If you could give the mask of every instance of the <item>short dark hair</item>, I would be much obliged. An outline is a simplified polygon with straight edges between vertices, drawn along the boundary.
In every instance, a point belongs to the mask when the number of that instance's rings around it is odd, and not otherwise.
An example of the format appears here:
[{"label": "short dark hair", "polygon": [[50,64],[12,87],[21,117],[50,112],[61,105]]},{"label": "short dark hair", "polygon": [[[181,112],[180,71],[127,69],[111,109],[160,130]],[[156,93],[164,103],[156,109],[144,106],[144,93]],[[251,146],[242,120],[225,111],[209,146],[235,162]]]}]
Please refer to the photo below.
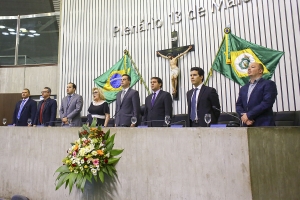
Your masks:
[{"label": "short dark hair", "polygon": [[122,77],[125,76],[127,77],[130,82],[131,82],[131,77],[127,74],[123,74]]},{"label": "short dark hair", "polygon": [[192,67],[190,71],[197,71],[199,76],[203,76],[202,82],[204,82],[204,70],[202,68],[198,67]]},{"label": "short dark hair", "polygon": [[70,82],[67,84],[71,84],[74,89],[76,90],[76,85],[74,83]]},{"label": "short dark hair", "polygon": [[27,90],[29,95],[30,95],[30,90],[28,88],[24,88],[23,90]]},{"label": "short dark hair", "polygon": [[51,93],[51,89],[49,87],[45,87],[43,88],[48,90],[48,93],[52,94]]},{"label": "short dark hair", "polygon": [[161,84],[160,88],[162,88],[163,84],[162,79],[158,77],[152,77],[151,80],[153,79],[157,80],[158,83]]}]

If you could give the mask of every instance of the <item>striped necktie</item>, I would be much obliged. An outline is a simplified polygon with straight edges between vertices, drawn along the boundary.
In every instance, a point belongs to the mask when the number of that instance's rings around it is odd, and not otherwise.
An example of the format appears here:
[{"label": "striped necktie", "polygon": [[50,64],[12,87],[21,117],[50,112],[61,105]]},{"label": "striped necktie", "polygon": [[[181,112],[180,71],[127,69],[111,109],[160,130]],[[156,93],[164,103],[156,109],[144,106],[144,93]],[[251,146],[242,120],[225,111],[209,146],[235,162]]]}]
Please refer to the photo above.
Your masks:
[{"label": "striped necktie", "polygon": [[196,101],[196,97],[197,89],[199,88],[195,88],[194,91],[194,92],[191,103],[191,114],[190,118],[193,122],[196,118],[196,108],[197,110]]},{"label": "striped necktie", "polygon": [[17,119],[20,119],[20,116],[24,106],[26,100],[24,99],[23,99],[18,112]]}]

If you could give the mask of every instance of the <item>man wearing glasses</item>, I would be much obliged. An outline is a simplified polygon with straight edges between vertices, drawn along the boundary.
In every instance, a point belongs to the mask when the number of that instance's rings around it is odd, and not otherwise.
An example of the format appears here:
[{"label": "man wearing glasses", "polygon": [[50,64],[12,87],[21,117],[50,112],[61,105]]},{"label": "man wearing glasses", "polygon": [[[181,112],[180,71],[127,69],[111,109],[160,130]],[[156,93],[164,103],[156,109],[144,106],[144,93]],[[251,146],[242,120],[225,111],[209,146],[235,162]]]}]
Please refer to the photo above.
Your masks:
[{"label": "man wearing glasses", "polygon": [[51,93],[51,89],[49,87],[45,87],[41,93],[43,98],[43,100],[39,102],[37,109],[37,112],[34,120],[33,123],[34,126],[39,125],[49,126],[53,126],[55,125],[54,122],[56,118],[57,108],[57,104],[56,100],[50,98]]}]

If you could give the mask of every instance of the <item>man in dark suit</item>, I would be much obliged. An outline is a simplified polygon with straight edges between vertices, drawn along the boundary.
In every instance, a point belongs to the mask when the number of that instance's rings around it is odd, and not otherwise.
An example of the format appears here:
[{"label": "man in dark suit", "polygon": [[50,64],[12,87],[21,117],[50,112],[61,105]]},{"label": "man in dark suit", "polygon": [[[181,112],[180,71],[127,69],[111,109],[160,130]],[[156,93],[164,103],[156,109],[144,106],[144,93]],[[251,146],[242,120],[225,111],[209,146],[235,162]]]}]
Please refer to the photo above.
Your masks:
[{"label": "man in dark suit", "polygon": [[54,126],[55,124],[54,122],[56,118],[57,108],[57,104],[56,100],[50,98],[51,93],[51,89],[49,87],[45,87],[41,93],[42,93],[43,100],[39,102],[37,111],[33,124],[34,126],[39,125],[50,126]]},{"label": "man in dark suit", "polygon": [[146,97],[145,102],[145,107],[144,112],[143,121],[150,121],[147,125],[154,127],[163,127],[165,118],[165,116],[169,116],[172,117],[172,99],[171,94],[162,90],[161,91],[162,85],[162,80],[158,77],[152,77],[151,80],[151,88],[153,92],[152,94]]},{"label": "man in dark suit", "polygon": [[220,115],[220,111],[213,108],[214,106],[220,110],[220,105],[218,95],[215,89],[204,85],[203,83],[204,79],[204,72],[202,68],[196,67],[192,67],[190,71],[190,79],[194,87],[194,88],[188,91],[187,93],[188,113],[190,121],[190,127],[206,127],[207,125],[204,119],[205,114],[211,114],[211,124],[217,123]]},{"label": "man in dark suit", "polygon": [[25,88],[24,88],[22,92],[22,100],[17,103],[14,111],[13,118],[13,125],[18,126],[32,126],[27,123],[28,121],[28,119],[34,120],[37,108],[37,102],[29,98],[30,94],[30,93],[29,89]]},{"label": "man in dark suit", "polygon": [[60,110],[60,117],[62,121],[62,126],[69,125],[73,126],[78,127],[82,126],[81,113],[81,112],[83,105],[83,99],[81,95],[75,94],[76,89],[76,85],[73,83],[69,83],[67,86],[67,96],[62,99]]},{"label": "man in dark suit", "polygon": [[250,63],[248,70],[248,75],[250,79],[249,83],[242,87],[241,87],[238,99],[236,103],[236,111],[241,117],[242,123],[243,121],[244,126],[253,126],[251,127],[260,126],[274,126],[275,124],[273,116],[273,112],[272,108],[277,96],[277,91],[276,84],[272,81],[263,79],[262,77],[264,69],[262,63]]},{"label": "man in dark suit", "polygon": [[131,119],[132,117],[136,117],[137,121],[139,119],[140,111],[140,100],[139,93],[135,90],[130,88],[131,78],[129,75],[123,73],[121,81],[121,85],[123,89],[117,94],[116,105],[115,122],[115,126],[132,127],[134,127],[138,124],[133,124],[131,123]]}]

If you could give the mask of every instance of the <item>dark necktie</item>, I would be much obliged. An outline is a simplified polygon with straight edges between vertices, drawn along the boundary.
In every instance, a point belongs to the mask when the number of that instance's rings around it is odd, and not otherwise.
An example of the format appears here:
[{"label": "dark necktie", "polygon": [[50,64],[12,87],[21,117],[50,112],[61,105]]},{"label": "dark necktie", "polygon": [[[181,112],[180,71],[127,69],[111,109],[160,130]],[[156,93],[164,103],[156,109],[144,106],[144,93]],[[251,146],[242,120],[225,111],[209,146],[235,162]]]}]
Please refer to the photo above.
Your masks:
[{"label": "dark necktie", "polygon": [[121,104],[122,102],[126,92],[126,90],[123,90],[121,94]]},{"label": "dark necktie", "polygon": [[40,109],[39,118],[40,124],[43,124],[43,113],[45,102],[44,100],[43,102]]},{"label": "dark necktie", "polygon": [[193,122],[196,118],[196,107],[197,109],[196,102],[196,97],[197,89],[199,88],[195,88],[194,91],[191,103],[191,116],[190,118]]},{"label": "dark necktie", "polygon": [[152,99],[151,102],[152,108],[153,106],[155,101],[156,95],[156,93],[153,93]]}]

